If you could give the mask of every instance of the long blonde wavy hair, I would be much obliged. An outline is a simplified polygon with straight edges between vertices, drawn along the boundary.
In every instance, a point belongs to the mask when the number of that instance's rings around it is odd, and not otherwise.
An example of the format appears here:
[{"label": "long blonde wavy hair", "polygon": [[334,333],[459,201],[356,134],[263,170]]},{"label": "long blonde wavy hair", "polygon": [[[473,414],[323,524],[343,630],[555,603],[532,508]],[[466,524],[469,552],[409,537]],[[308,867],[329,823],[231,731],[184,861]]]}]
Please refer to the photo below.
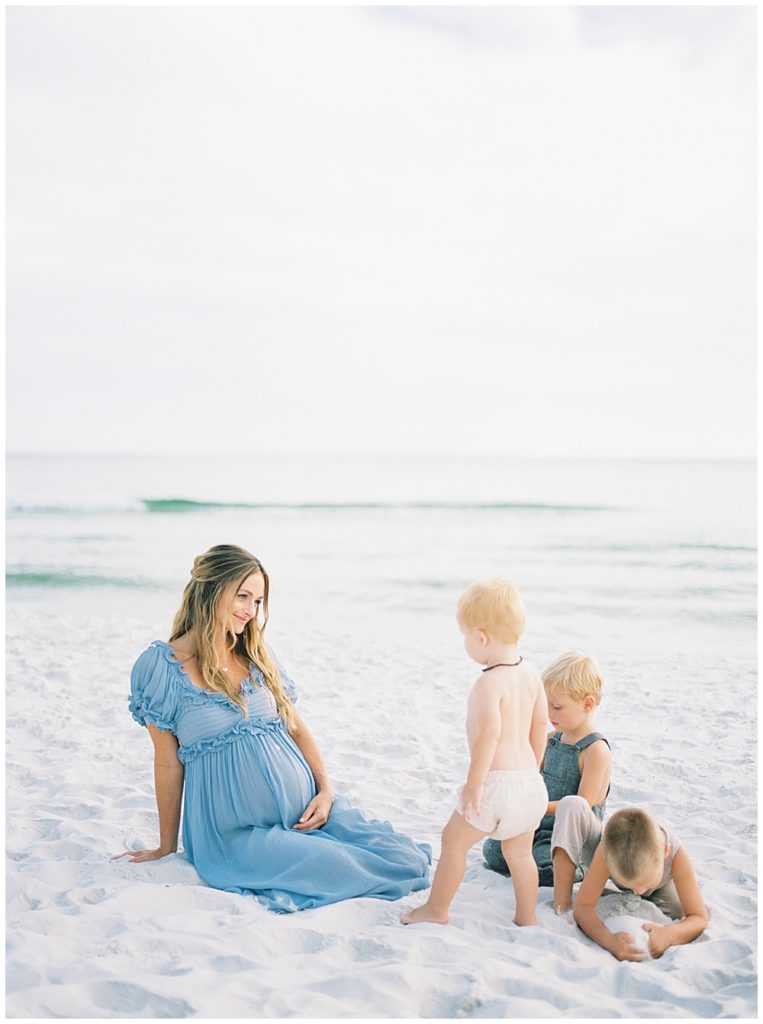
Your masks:
[{"label": "long blonde wavy hair", "polygon": [[226,644],[229,652],[247,664],[252,663],[261,671],[266,685],[273,695],[279,716],[291,727],[294,721],[292,704],[286,694],[278,671],[266,648],[263,637],[268,618],[269,577],[259,560],[242,548],[231,545],[216,545],[194,559],[190,580],[185,588],[181,605],[173,620],[170,643],[192,631],[195,640],[197,662],[204,686],[210,690],[223,693],[248,716],[247,699],[234,686],[219,664],[215,643],[220,627],[217,611],[223,592],[229,587],[239,587],[247,577],[253,574],[262,574],[264,581],[264,597],[262,607],[262,624],[256,618],[250,619],[240,635],[226,629]]}]

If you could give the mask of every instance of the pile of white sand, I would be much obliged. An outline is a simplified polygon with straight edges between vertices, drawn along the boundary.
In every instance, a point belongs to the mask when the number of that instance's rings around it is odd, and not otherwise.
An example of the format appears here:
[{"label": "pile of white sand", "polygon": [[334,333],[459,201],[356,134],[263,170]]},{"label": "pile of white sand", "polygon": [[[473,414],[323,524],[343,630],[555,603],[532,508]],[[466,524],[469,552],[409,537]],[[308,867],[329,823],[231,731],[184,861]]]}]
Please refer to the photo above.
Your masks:
[{"label": "pile of white sand", "polygon": [[[8,1017],[671,1017],[756,1015],[756,690],[754,665],[674,657],[631,660],[600,656],[607,686],[597,725],[612,742],[614,771],[609,810],[641,803],[684,839],[712,918],[699,940],[642,963],[619,963],[550,909],[551,889],[540,890],[539,928],[519,930],[511,924],[514,904],[511,881],[484,869],[479,848],[472,851],[465,881],[452,906],[450,925],[400,926],[399,913],[423,900],[423,892],[396,903],[363,899],[291,915],[270,914],[256,900],[207,888],[181,854],[142,866],[110,857],[131,845],[150,846],[157,841],[150,738],[129,716],[126,700],[130,665],[145,645],[165,632],[153,622],[59,617],[33,633],[28,613],[10,608],[8,631],[7,753],[8,757]],[[300,686],[300,709],[318,738],[337,790],[439,852],[439,835],[467,765],[463,723],[466,692],[476,672],[455,641],[440,655],[418,636],[408,638],[339,630],[332,636],[304,633],[273,644]],[[541,664],[559,651],[524,652]]]}]

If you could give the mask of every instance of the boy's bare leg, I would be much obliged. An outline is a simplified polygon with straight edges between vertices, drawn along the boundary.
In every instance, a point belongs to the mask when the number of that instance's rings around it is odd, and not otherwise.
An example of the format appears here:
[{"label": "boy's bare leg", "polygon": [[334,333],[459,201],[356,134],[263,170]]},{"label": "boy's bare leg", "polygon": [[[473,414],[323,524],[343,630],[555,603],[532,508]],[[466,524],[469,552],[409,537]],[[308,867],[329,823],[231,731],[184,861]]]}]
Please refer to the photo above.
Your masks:
[{"label": "boy's bare leg", "polygon": [[510,870],[515,896],[516,908],[514,923],[521,926],[537,924],[536,911],[538,888],[538,875],[537,866],[532,855],[533,831],[501,842],[502,852]]},{"label": "boy's bare leg", "polygon": [[488,834],[471,826],[459,813],[454,811],[442,834],[441,854],[427,902],[417,908],[402,915],[400,919],[403,924],[427,922],[446,924],[448,920],[448,909],[465,873],[467,852]]},{"label": "boy's bare leg", "polygon": [[557,846],[552,853],[554,884],[553,902],[554,910],[557,914],[565,914],[570,910],[572,903],[572,897],[576,866],[563,848]]}]

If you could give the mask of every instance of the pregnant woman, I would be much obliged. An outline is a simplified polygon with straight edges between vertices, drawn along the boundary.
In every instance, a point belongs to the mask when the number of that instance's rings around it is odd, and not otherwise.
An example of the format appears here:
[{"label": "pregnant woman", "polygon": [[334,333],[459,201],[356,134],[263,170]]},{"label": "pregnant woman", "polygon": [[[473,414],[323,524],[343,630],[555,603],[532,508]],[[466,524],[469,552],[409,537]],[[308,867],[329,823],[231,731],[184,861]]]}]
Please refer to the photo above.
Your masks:
[{"label": "pregnant woman", "polygon": [[197,557],[168,641],[155,641],[138,659],[132,671],[130,709],[137,722],[148,727],[154,746],[154,770],[160,837],[157,849],[124,852],[134,862],[158,859],[176,851],[183,803],[182,837],[186,855],[206,883],[222,890],[254,895],[272,911],[289,912],[362,896],[394,900],[427,886],[432,850],[395,831],[388,822],[369,821],[343,797],[334,798],[319,748],[297,710],[295,685],[263,643],[268,614],[269,577],[258,560],[241,548],[221,544]]}]

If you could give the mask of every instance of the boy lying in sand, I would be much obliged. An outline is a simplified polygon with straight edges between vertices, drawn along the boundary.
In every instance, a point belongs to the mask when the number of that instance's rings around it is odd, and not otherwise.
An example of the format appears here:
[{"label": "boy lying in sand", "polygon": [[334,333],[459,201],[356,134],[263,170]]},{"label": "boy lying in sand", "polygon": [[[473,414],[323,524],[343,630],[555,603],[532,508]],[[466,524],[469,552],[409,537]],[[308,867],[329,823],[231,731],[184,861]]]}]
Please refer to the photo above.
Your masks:
[{"label": "boy lying in sand", "polygon": [[652,957],[659,957],[671,946],[690,942],[701,934],[707,926],[708,918],[689,855],[676,837],[659,825],[643,809],[629,808],[614,813],[604,827],[602,836],[576,898],[573,913],[575,921],[587,935],[619,960],[643,960],[646,954],[635,945],[635,937],[631,932],[611,932],[597,913],[596,904],[609,878],[622,890],[628,890],[656,905],[675,920],[662,926],[648,920],[641,926],[648,934],[648,951]]},{"label": "boy lying in sand", "polygon": [[512,874],[516,902],[515,925],[536,925],[538,870],[532,855],[533,834],[547,808],[548,795],[538,768],[546,743],[547,703],[539,674],[518,655],[517,645],[524,629],[524,609],[517,588],[505,579],[472,584],[459,599],[457,618],[469,657],[485,667],[472,688],[468,701],[466,728],[471,758],[467,779],[459,794],[459,803],[442,833],[441,855],[427,903],[401,916],[403,925],[422,922],[447,923],[449,906],[462,880],[469,848],[490,835],[501,841],[502,852]]}]

